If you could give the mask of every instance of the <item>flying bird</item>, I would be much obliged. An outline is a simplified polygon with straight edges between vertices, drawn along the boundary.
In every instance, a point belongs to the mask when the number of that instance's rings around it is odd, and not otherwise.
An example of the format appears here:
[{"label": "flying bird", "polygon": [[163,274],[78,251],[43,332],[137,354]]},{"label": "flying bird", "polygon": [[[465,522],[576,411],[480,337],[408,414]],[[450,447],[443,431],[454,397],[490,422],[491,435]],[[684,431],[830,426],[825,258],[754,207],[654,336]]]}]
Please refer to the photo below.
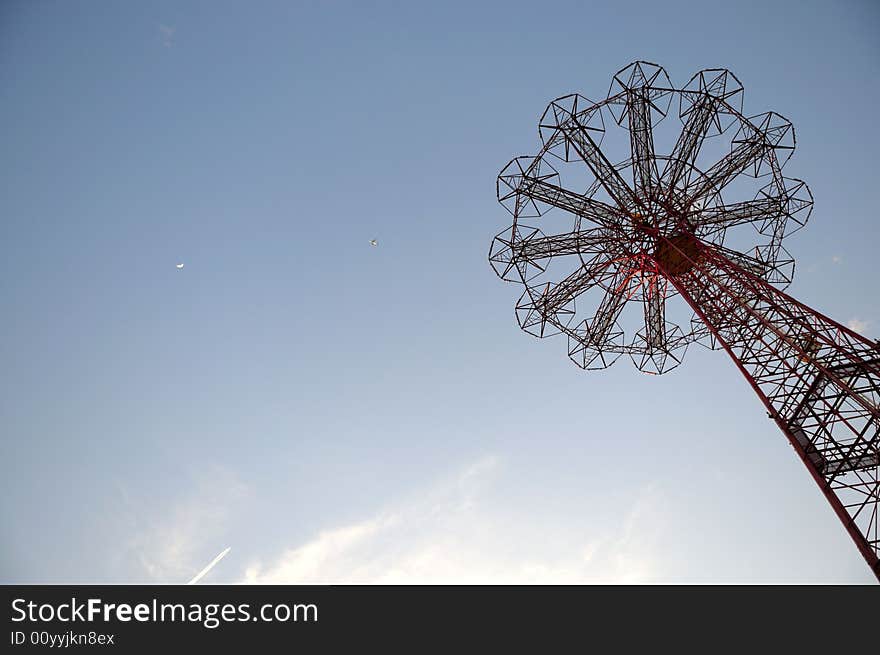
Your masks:
[{"label": "flying bird", "polygon": [[180,270],[184,268],[184,264],[182,263],[178,263],[177,265],[176,263],[176,267],[179,271]]},{"label": "flying bird", "polygon": [[228,547],[224,550],[216,557],[201,571],[191,580],[187,584],[191,585],[195,584],[215,566],[231,549],[231,547]]},{"label": "flying bird", "polygon": [[371,239],[369,243],[370,243],[371,246],[375,246],[374,247],[378,245],[378,241],[375,239]]}]

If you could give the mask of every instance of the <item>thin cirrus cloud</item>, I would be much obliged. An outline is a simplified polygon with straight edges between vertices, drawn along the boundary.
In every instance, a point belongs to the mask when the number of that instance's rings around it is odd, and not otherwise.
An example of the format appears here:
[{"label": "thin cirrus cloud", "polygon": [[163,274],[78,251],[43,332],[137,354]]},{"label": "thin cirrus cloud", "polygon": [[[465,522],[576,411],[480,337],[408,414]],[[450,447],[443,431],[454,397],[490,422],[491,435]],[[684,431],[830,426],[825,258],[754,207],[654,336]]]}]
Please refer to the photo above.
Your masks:
[{"label": "thin cirrus cloud", "polygon": [[656,489],[644,489],[616,529],[592,530],[583,526],[561,526],[561,533],[549,538],[525,516],[514,516],[494,510],[487,494],[502,466],[499,458],[486,456],[455,475],[418,493],[406,503],[353,522],[329,528],[302,543],[289,548],[267,563],[257,562],[248,567],[239,583],[250,584],[521,584],[620,583],[652,582],[659,574],[652,553],[654,538],[662,527]]},{"label": "thin cirrus cloud", "polygon": [[[206,557],[218,542],[227,538],[229,525],[240,511],[250,494],[248,487],[242,483],[234,473],[220,467],[210,467],[200,473],[191,492],[168,508],[159,516],[144,516],[141,503],[134,502],[124,487],[120,486],[130,529],[127,546],[127,557],[133,559],[133,569],[138,571],[138,577],[145,575],[151,581],[161,583],[173,583],[192,578],[192,571],[202,566]],[[210,567],[206,567],[202,573],[206,573]],[[219,556],[211,565],[219,561]]]}]

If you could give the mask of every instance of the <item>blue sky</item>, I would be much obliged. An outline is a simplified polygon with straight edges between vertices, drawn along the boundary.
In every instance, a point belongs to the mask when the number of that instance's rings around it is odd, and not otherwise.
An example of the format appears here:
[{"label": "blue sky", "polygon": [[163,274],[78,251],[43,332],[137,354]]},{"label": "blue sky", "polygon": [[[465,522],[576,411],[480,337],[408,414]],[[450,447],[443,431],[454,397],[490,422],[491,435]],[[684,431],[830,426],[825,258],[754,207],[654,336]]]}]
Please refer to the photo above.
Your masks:
[{"label": "blue sky", "polygon": [[799,147],[784,171],[808,182],[816,200],[810,225],[786,243],[799,262],[793,295],[872,337],[878,336],[876,164],[880,10],[872,2],[699,2],[532,3],[6,2],[0,10],[0,120],[5,129],[0,158],[0,300],[2,307],[0,578],[5,582],[179,582],[189,579],[227,545],[233,549],[204,581],[347,582],[872,582],[870,573],[809,476],[725,354],[692,348],[683,366],[662,377],[644,376],[623,360],[605,372],[582,372],[567,359],[563,341],[535,339],[518,330],[512,309],[519,292],[497,279],[485,259],[491,239],[510,219],[495,199],[494,178],[510,158],[538,150],[537,120],[550,99],[575,91],[602,97],[614,72],[638,58],[658,62],[679,85],[701,68],[726,67],[743,81],[746,114],[775,110],[794,122]]}]

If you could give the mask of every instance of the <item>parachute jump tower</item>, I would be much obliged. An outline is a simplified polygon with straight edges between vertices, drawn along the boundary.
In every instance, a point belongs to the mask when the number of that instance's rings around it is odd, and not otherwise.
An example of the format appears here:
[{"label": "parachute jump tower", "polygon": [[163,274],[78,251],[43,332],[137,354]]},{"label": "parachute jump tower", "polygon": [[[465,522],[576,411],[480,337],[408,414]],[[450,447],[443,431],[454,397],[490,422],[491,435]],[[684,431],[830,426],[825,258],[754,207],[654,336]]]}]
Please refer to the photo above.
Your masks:
[{"label": "parachute jump tower", "polygon": [[575,93],[552,101],[539,122],[542,147],[536,156],[515,158],[502,171],[497,180],[498,200],[513,214],[513,222],[492,243],[488,260],[501,278],[525,287],[515,309],[520,328],[536,336],[566,335],[569,357],[582,369],[603,369],[625,354],[645,373],[659,375],[679,365],[689,344],[696,342],[727,352],[794,449],[870,567],[880,581],[880,345],[783,293],[793,276],[794,262],[782,245],[783,239],[806,223],[813,201],[805,182],[782,175],[782,168],[796,147],[793,126],[773,111],[746,118],[742,111],[742,86],[733,74],[724,69],[700,70],[683,88],[674,88],[662,67],[640,60],[616,73],[606,99],[595,102]]}]

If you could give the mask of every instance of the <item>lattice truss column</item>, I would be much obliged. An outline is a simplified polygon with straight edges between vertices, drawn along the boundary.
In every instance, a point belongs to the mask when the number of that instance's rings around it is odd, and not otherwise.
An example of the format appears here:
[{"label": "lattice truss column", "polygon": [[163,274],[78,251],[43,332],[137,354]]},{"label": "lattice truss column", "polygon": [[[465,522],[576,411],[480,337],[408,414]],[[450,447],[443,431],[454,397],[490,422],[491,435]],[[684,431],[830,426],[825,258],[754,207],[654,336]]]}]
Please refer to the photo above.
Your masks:
[{"label": "lattice truss column", "polygon": [[769,413],[792,443],[876,575],[880,576],[880,402],[880,346],[801,303],[733,262],[715,247],[695,240],[689,243],[666,241],[668,251],[678,256],[661,258],[660,265],[678,270],[668,278],[715,336],[719,345],[727,351],[763,401]]}]

